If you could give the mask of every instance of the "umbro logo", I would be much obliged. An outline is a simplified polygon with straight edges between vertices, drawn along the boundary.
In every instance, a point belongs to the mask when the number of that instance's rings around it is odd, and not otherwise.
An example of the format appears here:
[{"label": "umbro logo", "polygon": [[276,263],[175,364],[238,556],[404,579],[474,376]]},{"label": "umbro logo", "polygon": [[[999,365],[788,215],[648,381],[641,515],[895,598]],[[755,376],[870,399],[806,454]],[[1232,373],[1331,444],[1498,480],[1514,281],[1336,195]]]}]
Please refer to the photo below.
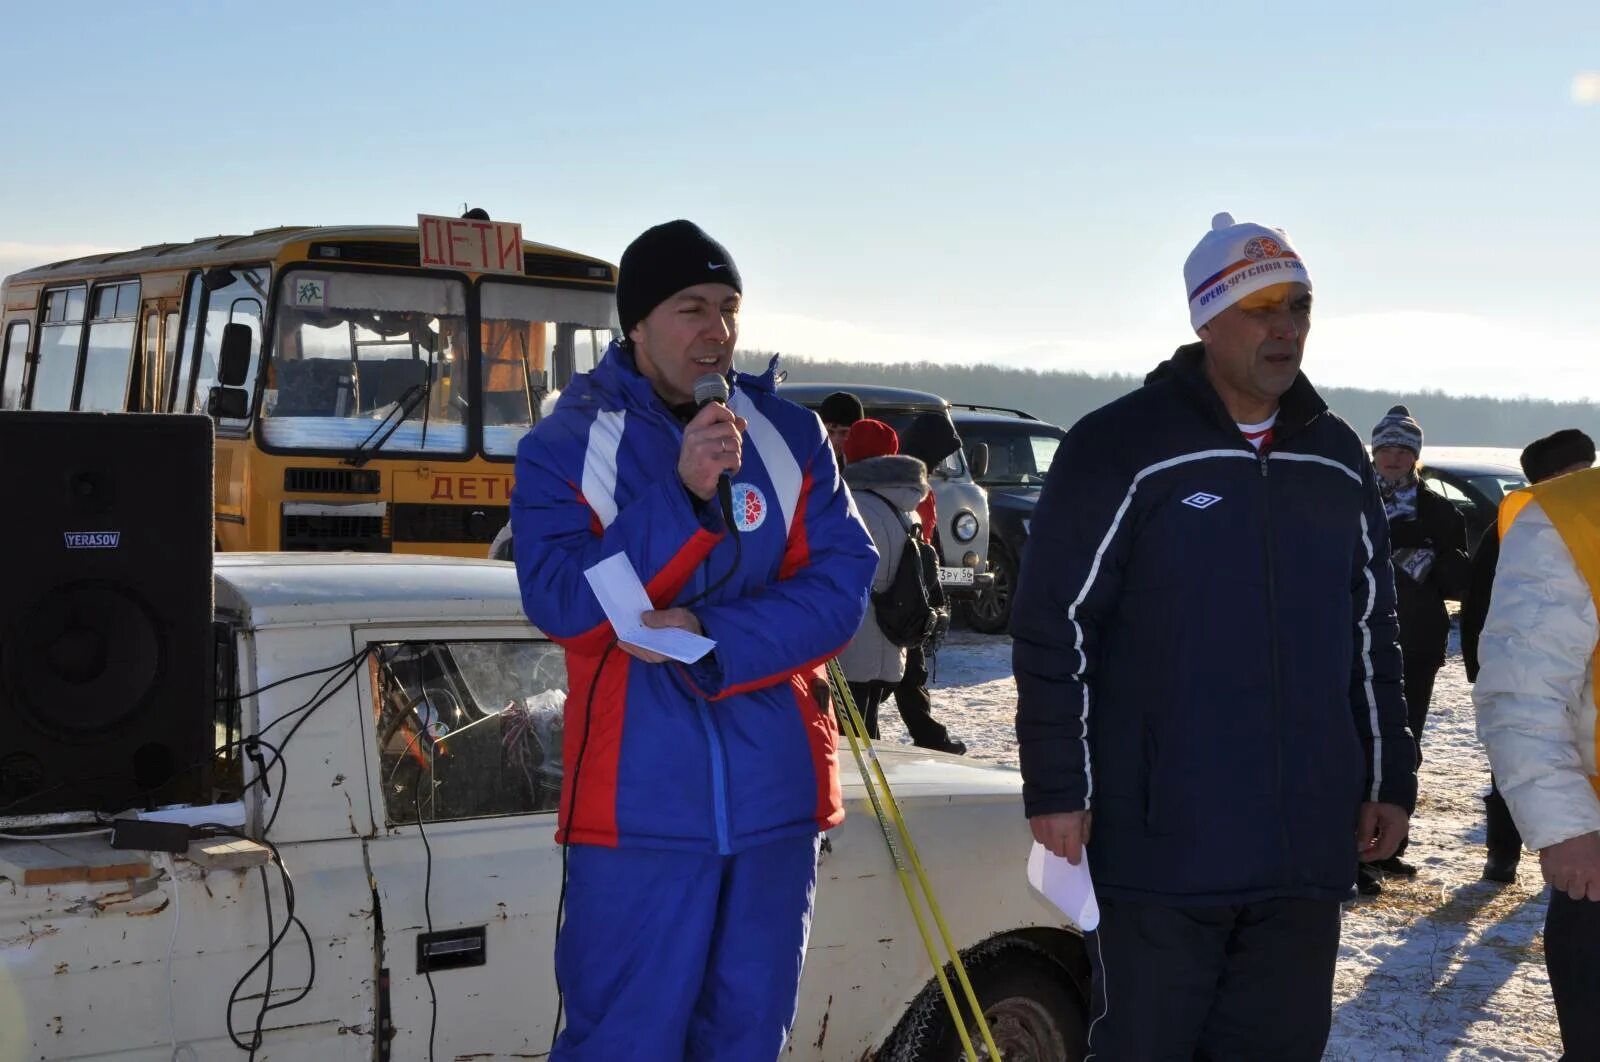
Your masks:
[{"label": "umbro logo", "polygon": [[1202,491],[1194,494],[1182,500],[1182,504],[1200,510],[1206,509],[1223,500],[1220,496]]}]

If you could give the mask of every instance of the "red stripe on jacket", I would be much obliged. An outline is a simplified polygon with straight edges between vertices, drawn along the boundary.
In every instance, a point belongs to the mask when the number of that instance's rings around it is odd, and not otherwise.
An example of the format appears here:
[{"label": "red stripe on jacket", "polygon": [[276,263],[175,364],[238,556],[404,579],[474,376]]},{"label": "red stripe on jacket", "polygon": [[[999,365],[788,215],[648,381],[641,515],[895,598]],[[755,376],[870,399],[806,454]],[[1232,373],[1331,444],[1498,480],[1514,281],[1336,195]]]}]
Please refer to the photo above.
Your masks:
[{"label": "red stripe on jacket", "polygon": [[[651,579],[646,588],[647,595],[657,608],[669,607],[671,601],[681,590],[695,570],[722,538],[724,534],[699,529]],[[598,656],[614,636],[614,631],[609,621],[603,621],[581,634],[564,637],[552,636],[552,640],[567,650],[570,656],[575,653],[587,656]]]},{"label": "red stripe on jacket", "polygon": [[806,526],[807,507],[812,485],[812,477],[809,467],[803,476],[796,508],[791,524],[785,550],[778,574],[779,581],[787,579],[806,565],[810,559],[809,541]]},{"label": "red stripe on jacket", "polygon": [[[616,847],[618,838],[616,815],[620,752],[626,709],[626,694],[632,658],[617,649],[596,658],[567,652],[570,691],[564,712],[563,763],[569,766],[564,773],[556,839],[559,844],[577,843]],[[606,667],[597,675],[595,669],[602,658]]]},{"label": "red stripe on jacket", "polygon": [[831,713],[823,709],[813,692],[819,685],[826,690],[826,679],[820,669],[794,675],[791,680],[791,686],[806,734],[817,787],[815,817],[820,828],[831,828],[842,822],[845,815],[838,767],[837,728]]},{"label": "red stripe on jacket", "polygon": [[647,596],[658,609],[669,607],[673,598],[681,591],[694,571],[703,563],[712,550],[724,538],[724,533],[700,529],[651,580],[646,587]]}]

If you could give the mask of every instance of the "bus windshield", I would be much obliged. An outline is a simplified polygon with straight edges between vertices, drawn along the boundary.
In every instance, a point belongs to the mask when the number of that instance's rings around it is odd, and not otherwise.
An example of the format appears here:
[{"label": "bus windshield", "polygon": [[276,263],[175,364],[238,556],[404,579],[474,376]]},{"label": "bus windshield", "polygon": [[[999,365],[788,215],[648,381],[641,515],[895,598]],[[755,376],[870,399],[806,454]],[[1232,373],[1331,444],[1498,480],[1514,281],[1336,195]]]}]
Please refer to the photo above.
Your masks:
[{"label": "bus windshield", "polygon": [[610,342],[615,327],[612,295],[602,292],[571,290],[500,281],[484,281],[480,288],[484,453],[493,456],[514,456],[519,441],[537,419],[542,399],[577,373],[592,370]]},{"label": "bus windshield", "polygon": [[411,412],[382,443],[383,453],[462,453],[468,450],[465,359],[469,350],[464,282],[432,277],[298,270],[288,273],[282,286],[262,410],[261,437],[266,444],[283,449],[354,450],[387,418],[392,425],[400,403],[415,404]]}]

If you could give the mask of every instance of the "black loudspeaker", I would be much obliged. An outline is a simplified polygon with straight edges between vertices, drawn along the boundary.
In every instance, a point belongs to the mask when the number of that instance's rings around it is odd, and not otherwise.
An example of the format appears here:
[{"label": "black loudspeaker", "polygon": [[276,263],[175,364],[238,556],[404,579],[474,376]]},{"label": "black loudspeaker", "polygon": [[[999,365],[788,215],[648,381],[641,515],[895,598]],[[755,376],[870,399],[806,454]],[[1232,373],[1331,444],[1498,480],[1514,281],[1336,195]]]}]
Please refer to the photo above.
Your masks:
[{"label": "black loudspeaker", "polygon": [[0,412],[0,482],[5,504],[0,523],[0,818],[66,811],[112,811],[209,799],[213,744],[213,432],[209,417],[181,415]]}]

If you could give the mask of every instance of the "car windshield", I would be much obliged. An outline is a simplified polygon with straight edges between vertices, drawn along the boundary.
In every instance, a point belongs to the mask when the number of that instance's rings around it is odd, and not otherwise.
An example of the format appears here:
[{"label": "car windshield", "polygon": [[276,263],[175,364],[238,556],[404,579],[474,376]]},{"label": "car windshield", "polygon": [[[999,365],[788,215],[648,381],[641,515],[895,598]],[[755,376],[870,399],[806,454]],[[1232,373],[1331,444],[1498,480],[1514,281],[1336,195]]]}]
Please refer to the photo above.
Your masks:
[{"label": "car windshield", "polygon": [[444,278],[300,270],[288,274],[281,292],[262,410],[261,437],[270,445],[288,449],[351,450],[363,444],[385,420],[394,421],[403,402],[410,406],[410,413],[383,442],[381,452],[462,453],[468,448],[465,356],[468,349],[465,283]]},{"label": "car windshield", "polygon": [[969,450],[977,442],[987,443],[989,451],[988,469],[979,482],[984,485],[1041,485],[1061,441],[1057,434],[1045,432],[1034,433],[1011,431],[989,433],[969,429],[962,437]]},{"label": "car windshield", "polygon": [[1508,494],[1527,485],[1523,477],[1512,474],[1488,474],[1470,477],[1468,481],[1497,505]]}]

